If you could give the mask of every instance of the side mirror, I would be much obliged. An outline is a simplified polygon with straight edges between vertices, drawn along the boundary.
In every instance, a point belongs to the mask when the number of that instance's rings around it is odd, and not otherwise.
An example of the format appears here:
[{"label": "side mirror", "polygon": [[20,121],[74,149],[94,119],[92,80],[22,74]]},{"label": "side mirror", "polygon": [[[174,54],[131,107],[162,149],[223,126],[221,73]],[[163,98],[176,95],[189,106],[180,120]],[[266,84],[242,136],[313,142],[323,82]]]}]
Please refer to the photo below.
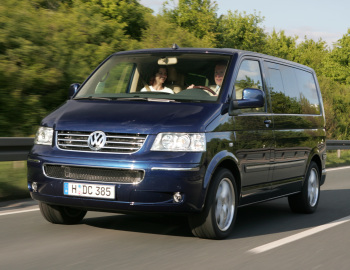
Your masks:
[{"label": "side mirror", "polygon": [[69,93],[68,96],[70,100],[77,92],[80,86],[80,84],[78,83],[74,83],[70,85],[69,89]]},{"label": "side mirror", "polygon": [[263,91],[259,89],[246,88],[245,90],[244,88],[242,95],[242,99],[235,99],[231,101],[230,106],[230,110],[229,108],[230,115],[233,115],[233,110],[239,109],[252,108],[256,108],[263,107],[264,105],[265,95]]}]

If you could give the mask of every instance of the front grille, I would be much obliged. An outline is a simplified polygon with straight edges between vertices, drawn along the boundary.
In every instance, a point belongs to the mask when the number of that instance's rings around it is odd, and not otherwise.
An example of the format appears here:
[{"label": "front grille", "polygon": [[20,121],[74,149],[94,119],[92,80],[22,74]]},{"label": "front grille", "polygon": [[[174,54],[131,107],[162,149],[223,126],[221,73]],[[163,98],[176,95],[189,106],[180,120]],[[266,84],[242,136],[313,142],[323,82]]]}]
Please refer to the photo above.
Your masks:
[{"label": "front grille", "polygon": [[66,150],[74,151],[93,152],[108,153],[127,154],[134,153],[141,149],[148,135],[136,134],[128,134],[106,133],[106,143],[101,149],[97,150],[91,149],[88,144],[88,139],[91,133],[91,132],[64,131],[63,131],[58,131],[56,138],[56,144],[59,149]]},{"label": "front grille", "polygon": [[140,183],[143,179],[144,175],[144,171],[140,170],[119,169],[107,168],[91,167],[71,166],[67,165],[45,164],[44,169],[45,174],[49,177],[56,178],[71,180],[83,180],[87,181],[108,182],[130,184],[135,184]]}]

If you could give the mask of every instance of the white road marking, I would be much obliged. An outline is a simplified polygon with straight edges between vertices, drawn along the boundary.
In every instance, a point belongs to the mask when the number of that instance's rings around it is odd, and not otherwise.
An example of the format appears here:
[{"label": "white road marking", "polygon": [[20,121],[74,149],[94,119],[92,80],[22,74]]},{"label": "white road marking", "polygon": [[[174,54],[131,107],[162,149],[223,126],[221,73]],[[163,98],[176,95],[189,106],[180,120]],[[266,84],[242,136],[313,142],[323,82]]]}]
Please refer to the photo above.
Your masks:
[{"label": "white road marking", "polygon": [[4,216],[14,214],[24,213],[29,212],[41,210],[38,208],[34,208],[36,209],[30,209],[24,210],[14,211],[2,213],[0,213],[0,216]]},{"label": "white road marking", "polygon": [[301,239],[320,232],[328,229],[342,224],[346,222],[350,221],[350,216],[348,216],[341,219],[313,228],[297,234],[278,240],[261,246],[255,248],[248,251],[250,253],[258,254],[281,246]]}]

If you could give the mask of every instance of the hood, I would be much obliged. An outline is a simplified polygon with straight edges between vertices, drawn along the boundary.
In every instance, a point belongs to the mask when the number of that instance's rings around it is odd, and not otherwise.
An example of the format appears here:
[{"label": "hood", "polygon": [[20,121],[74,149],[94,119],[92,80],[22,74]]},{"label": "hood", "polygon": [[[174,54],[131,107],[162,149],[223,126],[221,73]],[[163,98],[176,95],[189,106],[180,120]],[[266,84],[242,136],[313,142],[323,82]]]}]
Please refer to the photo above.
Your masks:
[{"label": "hood", "polygon": [[56,130],[85,131],[93,131],[100,130],[105,132],[122,133],[156,134],[162,132],[204,132],[206,127],[221,111],[221,104],[213,103],[180,103],[158,102],[132,101],[108,101],[86,100],[69,100],[58,109],[49,115],[42,121],[42,125],[52,127]]}]

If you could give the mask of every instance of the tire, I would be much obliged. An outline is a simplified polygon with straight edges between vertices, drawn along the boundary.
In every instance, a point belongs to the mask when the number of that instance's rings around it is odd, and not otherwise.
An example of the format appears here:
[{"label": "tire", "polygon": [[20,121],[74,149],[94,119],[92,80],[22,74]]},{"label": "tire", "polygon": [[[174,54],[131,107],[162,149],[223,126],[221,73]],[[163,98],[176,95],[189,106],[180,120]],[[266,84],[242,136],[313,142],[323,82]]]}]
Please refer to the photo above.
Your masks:
[{"label": "tire", "polygon": [[222,239],[227,237],[233,229],[237,213],[237,204],[238,200],[236,183],[234,177],[230,171],[221,167],[214,175],[208,193],[206,203],[202,212],[198,214],[189,215],[189,224],[193,234],[198,237],[212,239]]},{"label": "tire", "polygon": [[76,224],[80,222],[84,217],[88,211],[67,207],[54,205],[50,205],[42,202],[39,202],[39,206],[41,213],[45,219],[51,223],[58,224]]},{"label": "tire", "polygon": [[310,214],[316,211],[319,202],[320,196],[320,174],[319,169],[316,163],[312,161],[309,166],[308,170],[301,193],[289,196],[288,199],[289,205],[292,211],[298,213],[306,213]]}]

